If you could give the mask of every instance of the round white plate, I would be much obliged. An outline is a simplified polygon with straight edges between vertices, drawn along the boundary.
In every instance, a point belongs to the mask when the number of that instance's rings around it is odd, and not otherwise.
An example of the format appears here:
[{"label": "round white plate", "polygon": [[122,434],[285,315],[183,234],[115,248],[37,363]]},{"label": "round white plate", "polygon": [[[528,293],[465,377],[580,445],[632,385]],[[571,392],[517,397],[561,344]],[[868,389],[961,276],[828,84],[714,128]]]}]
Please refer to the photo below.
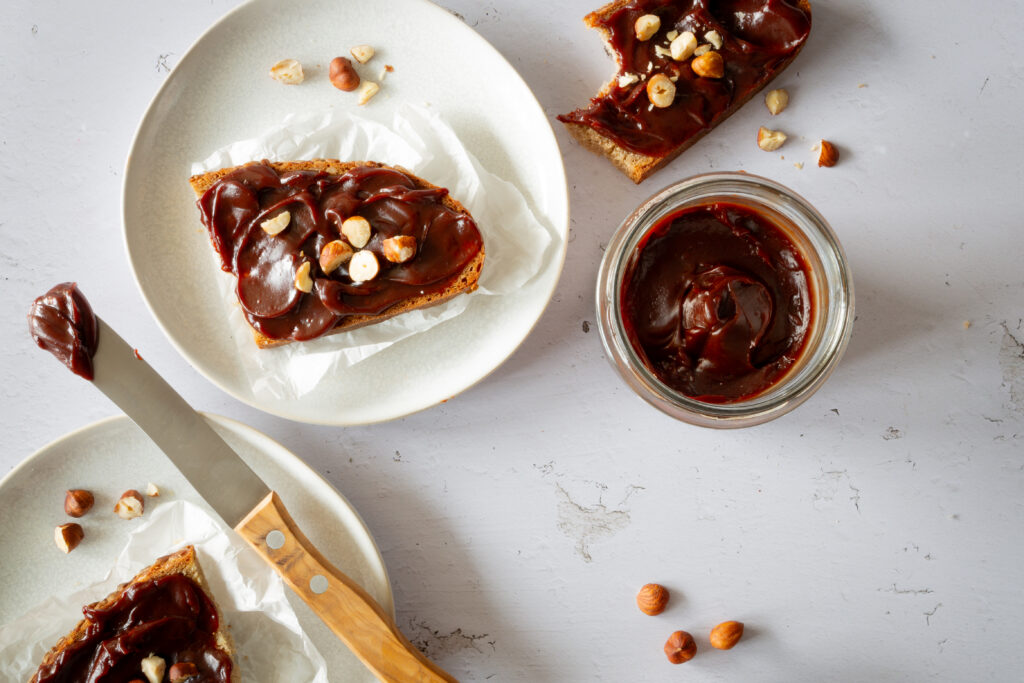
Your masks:
[{"label": "round white plate", "polygon": [[[141,122],[127,162],[123,194],[123,217],[128,257],[145,301],[171,342],[198,371],[232,396],[266,412],[302,422],[345,425],[386,421],[432,406],[470,387],[500,365],[525,339],[551,298],[563,265],[568,234],[568,195],[563,164],[550,124],[527,85],[495,49],[453,14],[425,0],[311,0],[300,3],[254,0],[227,14],[196,42],[168,77]],[[189,185],[190,165],[229,143],[259,135],[291,114],[335,108],[359,110],[356,96],[336,90],[328,83],[326,66],[333,57],[347,54],[350,45],[373,44],[378,54],[366,69],[393,65],[378,94],[367,106],[386,121],[399,103],[427,104],[444,118],[487,169],[518,186],[538,218],[554,231],[555,243],[547,249],[540,274],[518,292],[506,296],[474,297],[465,314],[407,339],[338,374],[337,382],[321,382],[320,388],[293,401],[255,393],[239,361],[216,284],[211,249]],[[306,82],[287,87],[268,78],[269,67],[285,57],[304,63]]]},{"label": "round white plate", "polygon": [[[147,502],[148,509],[170,500],[188,499],[212,512],[156,445],[126,416],[117,416],[83,427],[40,449],[0,481],[0,578],[0,624],[7,623],[52,594],[67,594],[102,579],[127,541],[126,526],[110,512],[120,493],[127,488],[143,488],[149,480],[161,486],[161,496]],[[359,514],[338,491],[284,447],[258,431],[227,418],[204,415],[214,428],[271,488],[279,493],[301,528],[322,553],[369,592],[393,616],[393,597],[381,555]],[[370,681],[376,680],[305,605],[300,599],[289,593],[289,599],[308,635],[326,660],[331,680]],[[87,533],[86,541],[67,557],[53,545],[53,527],[68,520],[63,512],[63,492],[68,488],[84,488],[95,492],[95,509],[81,521]]]}]

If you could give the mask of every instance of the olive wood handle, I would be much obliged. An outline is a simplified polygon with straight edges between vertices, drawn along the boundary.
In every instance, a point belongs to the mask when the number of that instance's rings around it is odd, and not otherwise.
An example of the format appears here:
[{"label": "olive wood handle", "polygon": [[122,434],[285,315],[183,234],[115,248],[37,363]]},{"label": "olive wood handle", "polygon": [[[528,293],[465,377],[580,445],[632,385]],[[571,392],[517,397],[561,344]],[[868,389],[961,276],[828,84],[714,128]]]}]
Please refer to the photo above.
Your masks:
[{"label": "olive wood handle", "polygon": [[275,492],[271,492],[234,529],[267,561],[271,564],[289,586],[381,681],[399,683],[411,681],[457,683],[456,679],[430,661],[402,635],[393,621],[380,605],[357,584],[330,563],[302,533]]}]

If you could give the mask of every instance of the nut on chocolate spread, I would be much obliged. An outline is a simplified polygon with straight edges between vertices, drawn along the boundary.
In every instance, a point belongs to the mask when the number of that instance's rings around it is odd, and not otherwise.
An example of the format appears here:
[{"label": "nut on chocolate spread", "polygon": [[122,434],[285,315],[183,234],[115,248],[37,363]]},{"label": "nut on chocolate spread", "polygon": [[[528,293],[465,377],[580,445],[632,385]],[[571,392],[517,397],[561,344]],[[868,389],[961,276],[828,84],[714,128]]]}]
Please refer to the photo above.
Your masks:
[{"label": "nut on chocolate spread", "polygon": [[[442,292],[454,283],[482,248],[482,238],[472,218],[443,204],[446,188],[421,188],[411,177],[394,168],[359,166],[339,175],[313,171],[279,172],[265,162],[241,167],[220,179],[196,202],[224,270],[237,276],[237,296],[246,318],[254,329],[270,339],[304,341],[323,335],[351,315],[376,315],[401,302],[424,295]],[[365,218],[371,227],[369,235],[346,233],[342,226],[353,217]],[[342,258],[325,257],[325,247],[333,242],[345,252]],[[405,260],[393,262],[399,252]]]},{"label": "nut on chocolate spread", "polygon": [[164,659],[169,669],[176,662],[193,662],[199,674],[194,680],[227,683],[231,680],[232,664],[229,656],[218,648],[215,637],[220,621],[214,606],[200,587],[188,577],[179,573],[129,586],[112,604],[104,608],[89,606],[83,608],[83,614],[91,622],[82,638],[65,648],[53,663],[37,670],[38,683],[77,683],[83,681],[126,682],[139,679],[141,660],[154,653]]},{"label": "nut on chocolate spread", "polygon": [[89,380],[94,378],[92,359],[98,346],[98,322],[90,305],[75,283],[67,282],[56,286],[33,301],[28,318],[31,335],[39,347],[49,351],[77,375]]},{"label": "nut on chocolate spread", "polygon": [[[607,93],[593,98],[590,106],[558,117],[562,122],[588,125],[625,149],[650,156],[664,156],[685,141],[712,128],[736,101],[742,101],[769,82],[806,41],[811,25],[811,16],[791,0],[633,0],[596,23],[609,32],[609,43],[619,62],[619,73]],[[669,34],[691,31],[699,43],[709,43],[705,36],[715,30],[723,43],[716,49],[725,65],[723,78],[698,77],[688,59],[678,62],[671,57]],[[675,83],[675,96],[671,106],[653,107],[645,91],[648,79],[662,73]],[[635,24],[639,17],[650,14],[660,17],[660,30],[646,41],[637,38]]]},{"label": "nut on chocolate spread", "polygon": [[710,403],[733,403],[760,395],[780,380],[804,351],[813,315],[810,268],[795,243],[769,218],[741,205],[718,202],[684,208],[661,219],[640,241],[637,256],[622,279],[621,315],[630,343],[647,368],[667,386],[691,398]]}]

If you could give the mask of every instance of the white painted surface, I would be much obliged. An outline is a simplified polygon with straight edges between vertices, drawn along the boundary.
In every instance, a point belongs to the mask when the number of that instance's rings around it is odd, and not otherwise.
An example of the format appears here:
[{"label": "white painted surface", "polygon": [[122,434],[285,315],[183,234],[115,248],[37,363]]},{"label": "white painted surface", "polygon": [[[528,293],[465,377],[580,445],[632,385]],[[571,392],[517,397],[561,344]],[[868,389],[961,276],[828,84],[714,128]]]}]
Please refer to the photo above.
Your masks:
[{"label": "white painted surface", "polygon": [[[579,149],[558,127],[572,191],[572,235],[566,269],[554,301],[525,345],[484,383],[439,407],[390,424],[351,429],[315,428],[263,415],[227,397],[198,376],[163,339],[134,287],[121,244],[118,200],[123,160],[137,120],[179,54],[234,2],[117,1],[100,5],[19,3],[3,12],[0,54],[0,382],[3,472],[50,439],[116,411],[102,396],[32,348],[23,320],[29,301],[57,281],[76,278],[107,319],[197,407],[235,417],[278,439],[334,482],[364,516],[382,549],[394,586],[400,624],[444,666],[465,680],[589,681],[690,680],[712,681],[1017,680],[1024,665],[1021,576],[1024,559],[1024,236],[1021,222],[1024,136],[1024,8],[1009,0],[950,7],[916,0],[816,3],[815,28],[804,54],[778,82],[792,91],[791,109],[770,122],[794,136],[780,158],[757,150],[753,135],[770,117],[755,101],[646,185],[635,187],[603,161]],[[676,424],[630,394],[603,358],[593,325],[593,285],[602,244],[631,206],[673,179],[712,169],[747,169],[785,182],[821,209],[843,240],[856,275],[859,318],[847,357],[819,394],[789,417],[752,430],[722,433]],[[612,70],[598,39],[579,21],[591,2],[446,0],[519,69],[551,117],[584,102]],[[729,618],[746,621],[750,635],[730,653],[704,650],[681,670],[666,663],[660,647],[671,630],[690,629],[702,644],[711,625]],[[662,581],[675,592],[669,611],[654,619],[636,612],[632,595],[646,581]],[[816,169],[810,147],[821,136],[836,141],[845,156],[835,169]]]}]

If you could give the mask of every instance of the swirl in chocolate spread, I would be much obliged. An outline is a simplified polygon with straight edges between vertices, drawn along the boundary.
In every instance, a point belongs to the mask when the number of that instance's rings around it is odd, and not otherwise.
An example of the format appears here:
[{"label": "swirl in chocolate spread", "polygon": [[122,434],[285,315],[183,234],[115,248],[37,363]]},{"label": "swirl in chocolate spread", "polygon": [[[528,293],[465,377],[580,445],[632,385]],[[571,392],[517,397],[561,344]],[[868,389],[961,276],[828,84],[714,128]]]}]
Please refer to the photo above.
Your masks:
[{"label": "swirl in chocolate spread", "polygon": [[98,322],[90,305],[75,283],[67,282],[55,286],[46,293],[34,300],[28,315],[28,322],[32,337],[38,346],[50,352],[77,375],[89,380],[94,378],[92,358],[95,354],[98,344]]},{"label": "swirl in chocolate spread", "polygon": [[190,662],[196,665],[198,673],[194,680],[227,683],[231,680],[232,664],[230,657],[219,648],[215,636],[220,621],[214,605],[195,582],[179,573],[129,586],[112,604],[102,608],[94,605],[83,608],[83,614],[90,623],[82,637],[66,647],[49,666],[40,667],[36,674],[38,683],[73,683],[98,681],[124,683],[141,678],[141,660],[153,654],[165,659],[168,670],[176,662]]},{"label": "swirl in chocolate spread", "polygon": [[[732,105],[761,88],[782,69],[806,41],[811,25],[810,15],[791,0],[633,0],[596,23],[609,32],[608,40],[619,61],[619,76],[634,73],[640,80],[620,86],[618,76],[606,93],[592,99],[590,107],[557,117],[564,122],[588,125],[626,149],[650,156],[663,156],[687,140],[712,128]],[[656,47],[668,51],[667,33],[690,31],[703,43],[706,32],[717,31],[724,40],[719,52],[725,64],[725,75],[721,80],[696,76],[688,61],[677,62]],[[647,79],[658,72],[675,79],[676,93],[673,104],[665,108],[651,107],[645,89]],[[656,14],[661,20],[659,33],[647,41],[640,41],[635,34],[634,23],[643,14]]]},{"label": "swirl in chocolate spread", "polygon": [[[371,165],[358,166],[340,175],[319,171],[278,172],[266,162],[247,165],[222,177],[197,201],[223,270],[236,274],[238,299],[249,323],[261,334],[273,340],[308,340],[324,334],[352,315],[378,315],[395,305],[415,297],[442,292],[452,285],[482,248],[482,238],[471,216],[444,204],[447,189],[424,186],[399,170]],[[350,278],[346,262],[328,274],[319,266],[319,256],[326,243],[345,238],[339,231],[344,220],[357,215],[369,220],[373,234],[364,248],[374,253],[381,270],[374,279],[359,283]],[[416,252],[410,260],[394,264],[384,257],[383,240],[404,234],[416,238]],[[291,219],[286,230],[272,236],[260,228],[262,223],[288,210]],[[311,263],[312,292],[304,293],[295,287],[295,275],[304,262]]]},{"label": "swirl in chocolate spread", "polygon": [[721,202],[685,208],[659,220],[637,247],[638,255],[624,276],[621,293],[621,315],[631,345],[649,369],[667,386],[689,397],[709,403],[730,403],[758,396],[777,382],[803,353],[812,316],[809,266],[795,244],[771,219],[743,206]]}]

